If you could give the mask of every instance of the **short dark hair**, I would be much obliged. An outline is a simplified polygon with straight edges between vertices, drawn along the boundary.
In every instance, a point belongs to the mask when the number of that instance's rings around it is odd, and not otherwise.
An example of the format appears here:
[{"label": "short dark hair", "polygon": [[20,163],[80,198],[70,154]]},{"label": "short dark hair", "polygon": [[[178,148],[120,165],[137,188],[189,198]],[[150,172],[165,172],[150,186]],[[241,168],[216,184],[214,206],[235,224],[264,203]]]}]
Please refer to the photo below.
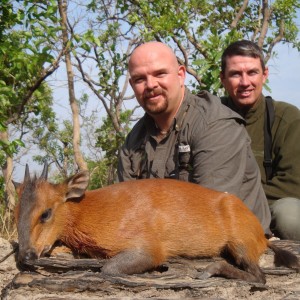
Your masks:
[{"label": "short dark hair", "polygon": [[221,58],[221,72],[224,74],[226,67],[226,60],[228,57],[237,56],[243,56],[248,57],[259,58],[260,60],[263,71],[265,71],[265,64],[263,55],[262,51],[258,46],[258,45],[253,42],[246,40],[242,40],[234,42],[227,47],[224,51]]}]

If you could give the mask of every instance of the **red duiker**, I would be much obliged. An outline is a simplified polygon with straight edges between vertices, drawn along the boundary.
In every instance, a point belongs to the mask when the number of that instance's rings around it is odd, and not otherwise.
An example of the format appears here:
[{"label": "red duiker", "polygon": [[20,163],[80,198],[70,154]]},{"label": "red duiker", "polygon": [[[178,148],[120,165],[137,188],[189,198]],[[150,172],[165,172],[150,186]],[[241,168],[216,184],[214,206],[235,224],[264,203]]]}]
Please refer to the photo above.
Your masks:
[{"label": "red duiker", "polygon": [[102,257],[109,258],[102,269],[103,273],[112,275],[141,273],[155,268],[171,257],[181,256],[190,258],[228,256],[234,260],[235,266],[225,261],[218,261],[208,266],[198,277],[203,279],[215,275],[255,282],[265,283],[265,277],[258,264],[261,254],[269,247],[275,251],[275,260],[282,265],[299,270],[298,258],[290,252],[276,247],[265,238],[264,232],[258,220],[242,201],[233,195],[208,189],[195,184],[169,179],[151,179],[123,182],[92,191],[86,191],[89,179],[88,171],[79,172],[59,185],[47,182],[47,165],[40,178],[30,178],[28,166],[26,166],[24,183],[18,187],[19,203],[16,209],[16,216],[19,240],[19,261],[24,262],[36,259],[49,251],[57,240],[61,240],[75,252],[87,254],[92,257]]}]

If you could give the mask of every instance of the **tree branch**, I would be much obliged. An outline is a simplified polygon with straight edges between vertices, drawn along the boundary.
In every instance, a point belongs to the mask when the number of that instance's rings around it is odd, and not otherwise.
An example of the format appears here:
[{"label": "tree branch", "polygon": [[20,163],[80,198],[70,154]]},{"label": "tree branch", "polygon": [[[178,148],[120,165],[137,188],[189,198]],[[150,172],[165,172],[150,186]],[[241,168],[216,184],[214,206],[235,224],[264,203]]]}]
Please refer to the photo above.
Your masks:
[{"label": "tree branch", "polygon": [[78,64],[78,67],[80,72],[82,76],[83,81],[89,86],[92,91],[102,103],[105,109],[105,110],[109,116],[109,117],[112,121],[114,127],[117,132],[120,132],[120,127],[119,125],[115,120],[114,112],[112,112],[106,102],[104,97],[97,91],[89,78],[89,76],[85,73],[83,69],[82,64],[78,56],[75,54],[74,56]]},{"label": "tree branch", "polygon": [[230,26],[232,29],[235,28],[236,28],[237,24],[241,18],[248,5],[249,0],[244,0],[242,7],[241,7],[235,17],[235,18],[232,22]]},{"label": "tree branch", "polygon": [[278,43],[283,40],[284,36],[285,28],[285,24],[283,19],[281,19],[280,23],[279,32],[277,36],[273,39],[268,48],[267,53],[265,56],[265,62],[266,62],[270,59],[274,46]]},{"label": "tree branch", "polygon": [[261,49],[263,48],[263,44],[267,34],[268,30],[270,17],[272,12],[272,9],[269,7],[268,0],[263,0],[263,5],[262,9],[263,19],[262,24],[261,31],[260,35],[258,39],[258,45]]},{"label": "tree branch", "polygon": [[17,113],[13,114],[5,123],[7,125],[14,122],[19,119],[23,112],[26,105],[31,98],[33,94],[40,86],[45,80],[48,77],[59,67],[59,62],[64,53],[64,49],[62,50],[61,50],[55,61],[47,68],[43,69],[42,73],[41,74],[36,80],[34,84],[29,88],[27,93],[23,96],[22,102],[18,109]]}]

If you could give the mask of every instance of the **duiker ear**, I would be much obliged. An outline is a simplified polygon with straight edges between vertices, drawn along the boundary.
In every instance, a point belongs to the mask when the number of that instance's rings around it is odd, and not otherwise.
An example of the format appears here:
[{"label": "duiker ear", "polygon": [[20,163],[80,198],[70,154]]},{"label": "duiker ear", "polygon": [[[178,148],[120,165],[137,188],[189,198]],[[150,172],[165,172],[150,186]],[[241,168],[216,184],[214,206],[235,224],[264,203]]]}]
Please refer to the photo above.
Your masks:
[{"label": "duiker ear", "polygon": [[72,198],[77,198],[83,196],[88,186],[89,180],[89,172],[87,171],[82,171],[78,173],[69,178],[66,182],[67,186],[67,189],[65,201]]},{"label": "duiker ear", "polygon": [[16,191],[19,197],[19,195],[20,189],[22,184],[18,182],[12,180],[12,182]]},{"label": "duiker ear", "polygon": [[40,177],[40,179],[42,179],[47,180],[48,174],[48,166],[47,162],[44,162],[44,165],[42,173]]},{"label": "duiker ear", "polygon": [[21,186],[21,183],[17,182],[13,180],[12,181],[12,182],[16,190]]},{"label": "duiker ear", "polygon": [[31,181],[29,169],[28,163],[27,165],[26,163],[25,172],[24,179],[24,183],[32,182]]}]

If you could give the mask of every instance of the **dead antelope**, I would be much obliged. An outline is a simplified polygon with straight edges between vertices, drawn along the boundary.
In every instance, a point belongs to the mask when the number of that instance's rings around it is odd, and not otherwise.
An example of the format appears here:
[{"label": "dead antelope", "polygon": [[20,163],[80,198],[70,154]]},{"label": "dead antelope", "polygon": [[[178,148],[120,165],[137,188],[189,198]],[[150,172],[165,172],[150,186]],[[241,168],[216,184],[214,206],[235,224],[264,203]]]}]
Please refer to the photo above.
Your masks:
[{"label": "dead antelope", "polygon": [[265,283],[265,277],[258,264],[261,254],[269,247],[275,251],[275,260],[282,265],[299,270],[298,258],[292,253],[275,246],[265,238],[264,232],[258,220],[250,210],[235,196],[205,188],[195,184],[169,179],[148,179],[120,183],[96,190],[86,191],[89,179],[88,171],[80,172],[59,185],[47,182],[47,169],[46,165],[40,178],[30,178],[28,166],[26,166],[24,181],[18,188],[19,202],[16,211],[16,216],[19,240],[19,252],[18,257],[21,262],[27,262],[38,258],[49,251],[56,241],[60,240],[78,253],[85,253],[92,257],[102,257],[109,258],[102,269],[103,273],[112,275],[141,273],[153,269],[172,257],[181,256],[191,258],[224,256],[226,254],[233,258],[236,266],[224,261],[218,261],[210,265],[198,276],[203,279],[215,275],[255,282]]}]

